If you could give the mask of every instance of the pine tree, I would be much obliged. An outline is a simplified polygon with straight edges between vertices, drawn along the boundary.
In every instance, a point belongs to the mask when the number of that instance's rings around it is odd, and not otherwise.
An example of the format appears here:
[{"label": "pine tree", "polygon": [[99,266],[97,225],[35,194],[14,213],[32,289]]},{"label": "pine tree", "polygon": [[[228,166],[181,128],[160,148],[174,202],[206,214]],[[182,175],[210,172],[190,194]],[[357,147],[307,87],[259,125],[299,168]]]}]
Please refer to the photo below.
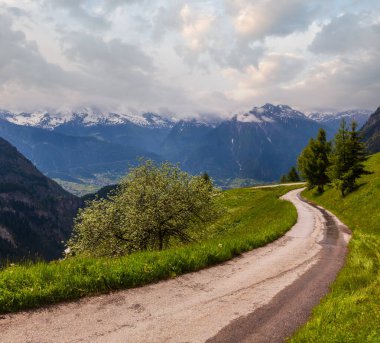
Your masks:
[{"label": "pine tree", "polygon": [[327,141],[325,129],[320,128],[316,139],[311,139],[305,149],[301,153],[298,159],[298,169],[300,170],[301,176],[307,181],[309,189],[316,187],[319,193],[324,192],[324,187],[330,180],[327,174],[327,170],[330,164],[328,156],[331,150],[331,143]]},{"label": "pine tree", "polygon": [[296,182],[300,181],[300,178],[297,171],[295,167],[293,166],[290,170],[287,176],[288,181],[291,182]]},{"label": "pine tree", "polygon": [[328,173],[335,185],[341,192],[343,197],[347,192],[351,192],[356,186],[356,180],[361,177],[361,175],[369,173],[364,168],[363,162],[367,159],[365,151],[365,145],[361,141],[361,137],[357,129],[357,124],[354,120],[351,125],[351,129],[350,132],[344,118],[341,123],[340,128],[334,139],[334,144],[333,151],[330,158],[331,165]]},{"label": "pine tree", "polygon": [[286,175],[282,175],[280,181],[281,183],[292,182],[298,182],[300,181],[300,177],[295,167],[293,166]]},{"label": "pine tree", "polygon": [[347,186],[345,183],[345,175],[349,171],[348,156],[348,141],[349,137],[347,125],[344,119],[341,122],[340,127],[337,133],[334,138],[333,145],[332,153],[330,156],[330,162],[331,164],[328,170],[328,175],[335,185],[337,189],[341,190],[343,196]]},{"label": "pine tree", "polygon": [[203,179],[208,185],[210,190],[212,190],[214,187],[213,182],[208,173],[206,172],[204,172],[201,176]]}]

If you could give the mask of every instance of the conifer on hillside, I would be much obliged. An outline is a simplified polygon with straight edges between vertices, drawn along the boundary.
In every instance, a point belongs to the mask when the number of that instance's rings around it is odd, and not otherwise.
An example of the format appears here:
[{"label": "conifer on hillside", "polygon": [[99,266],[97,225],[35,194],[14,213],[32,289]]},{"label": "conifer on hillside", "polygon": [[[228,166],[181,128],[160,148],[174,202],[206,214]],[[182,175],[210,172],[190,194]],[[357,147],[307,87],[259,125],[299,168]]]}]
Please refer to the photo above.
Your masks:
[{"label": "conifer on hillside", "polygon": [[335,185],[341,192],[342,196],[356,188],[356,181],[361,175],[369,173],[364,168],[363,162],[367,160],[364,143],[361,141],[361,137],[357,129],[357,124],[354,120],[351,125],[351,129],[350,131],[345,121],[343,118],[339,130],[334,139],[332,152],[330,156],[330,166],[327,173]]},{"label": "conifer on hillside", "polygon": [[327,141],[325,129],[320,128],[316,139],[310,139],[309,143],[301,153],[298,159],[298,169],[300,170],[301,176],[307,181],[309,189],[317,187],[318,192],[324,192],[324,187],[330,180],[327,174],[327,170],[329,166],[329,156],[331,149],[331,143]]}]

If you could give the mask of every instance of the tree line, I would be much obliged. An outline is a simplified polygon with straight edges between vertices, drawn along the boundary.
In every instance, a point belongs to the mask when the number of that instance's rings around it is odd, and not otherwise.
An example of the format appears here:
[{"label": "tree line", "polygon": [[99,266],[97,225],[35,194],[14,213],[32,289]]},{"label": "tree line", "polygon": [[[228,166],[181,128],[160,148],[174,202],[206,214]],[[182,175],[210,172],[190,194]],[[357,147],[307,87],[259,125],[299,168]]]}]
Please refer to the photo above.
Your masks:
[{"label": "tree line", "polygon": [[[357,129],[357,124],[354,120],[349,128],[344,118],[337,133],[332,141],[327,140],[325,129],[320,128],[316,138],[312,138],[299,156],[297,162],[297,166],[301,176],[307,183],[309,189],[317,188],[317,192],[322,193],[326,184],[332,184],[341,192],[342,197],[357,188],[357,181],[362,175],[370,173],[364,167],[364,163],[367,159],[366,148]],[[300,179],[294,166],[287,176],[282,177],[287,181],[297,181],[296,179],[288,180],[291,177]]]}]

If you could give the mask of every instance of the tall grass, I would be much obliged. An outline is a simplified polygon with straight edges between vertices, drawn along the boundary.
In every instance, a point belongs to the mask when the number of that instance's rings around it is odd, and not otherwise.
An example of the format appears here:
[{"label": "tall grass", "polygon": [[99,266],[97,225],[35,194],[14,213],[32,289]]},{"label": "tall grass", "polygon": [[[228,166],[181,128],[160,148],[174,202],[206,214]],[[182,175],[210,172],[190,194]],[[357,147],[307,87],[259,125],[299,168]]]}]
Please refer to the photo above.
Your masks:
[{"label": "tall grass", "polygon": [[375,173],[360,178],[361,185],[359,189],[343,198],[335,189],[329,189],[322,195],[317,195],[310,191],[303,192],[304,196],[330,210],[340,218],[353,231],[353,236],[349,245],[349,253],[344,267],[331,287],[331,291],[314,310],[312,318],[305,326],[300,329],[290,341],[299,342],[380,342],[380,154],[375,154],[367,162],[367,169]]},{"label": "tall grass", "polygon": [[119,258],[70,258],[66,260],[47,263],[26,264],[10,266],[0,271],[0,313],[4,313],[31,308],[66,300],[79,298],[91,294],[106,293],[112,290],[122,289],[139,286],[185,273],[190,272],[225,261],[246,251],[256,248],[276,239],[285,233],[296,221],[297,216],[295,208],[288,202],[278,200],[278,197],[295,187],[283,187],[270,189],[237,189],[224,192],[219,196],[218,200],[227,212],[219,219],[206,228],[209,237],[198,242],[183,246],[178,246],[159,252],[142,252]]}]

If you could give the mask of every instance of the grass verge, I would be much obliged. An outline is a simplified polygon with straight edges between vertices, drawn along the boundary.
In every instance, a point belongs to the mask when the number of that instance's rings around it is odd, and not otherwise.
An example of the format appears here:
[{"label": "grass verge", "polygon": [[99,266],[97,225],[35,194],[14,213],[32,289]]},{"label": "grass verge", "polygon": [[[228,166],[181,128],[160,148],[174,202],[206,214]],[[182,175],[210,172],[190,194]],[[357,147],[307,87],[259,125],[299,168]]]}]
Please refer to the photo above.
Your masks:
[{"label": "grass verge", "polygon": [[279,196],[296,187],[279,187],[263,189],[237,189],[224,192],[218,197],[218,201],[226,208],[226,212],[223,216],[206,228],[209,235],[208,239],[187,245],[172,248],[159,252],[145,252],[137,253],[120,258],[70,258],[66,260],[47,263],[26,264],[10,266],[0,271],[0,314],[25,309],[34,308],[45,305],[78,298],[92,294],[105,293],[115,290],[135,287],[173,277],[177,275],[198,270],[227,260],[246,251],[262,246],[276,239],[285,233],[296,221],[297,215],[296,210],[291,203],[277,200]]},{"label": "grass verge", "polygon": [[361,187],[344,198],[340,196],[339,192],[331,188],[321,195],[317,195],[310,191],[304,191],[303,195],[310,200],[328,209],[340,218],[353,231],[353,236],[349,245],[349,253],[344,267],[331,287],[331,291],[313,311],[312,319],[291,338],[289,342],[380,342],[380,153],[372,156],[367,162],[367,169],[375,173],[360,178]]}]

